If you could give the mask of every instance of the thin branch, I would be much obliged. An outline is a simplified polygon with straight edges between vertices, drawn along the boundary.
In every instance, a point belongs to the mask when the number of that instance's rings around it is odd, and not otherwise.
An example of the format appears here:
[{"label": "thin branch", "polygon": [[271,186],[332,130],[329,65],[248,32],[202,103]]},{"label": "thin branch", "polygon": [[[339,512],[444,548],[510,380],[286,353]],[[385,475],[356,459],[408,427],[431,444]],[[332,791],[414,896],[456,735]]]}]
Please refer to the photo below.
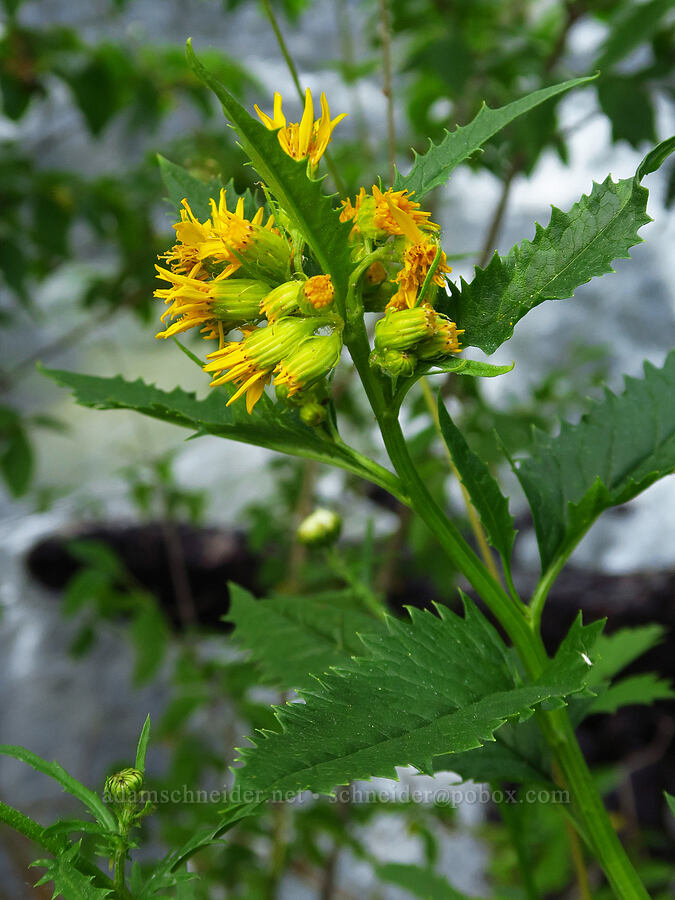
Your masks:
[{"label": "thin branch", "polygon": [[387,125],[390,178],[392,185],[395,178],[396,141],[393,88],[392,77],[391,48],[391,30],[389,9],[387,0],[379,0],[380,20],[380,30],[382,45],[383,84],[382,91],[386,99],[387,107]]},{"label": "thin branch", "polygon": [[[290,53],[290,51],[281,31],[279,24],[271,4],[270,0],[263,0],[263,6],[267,17],[274,32],[279,47],[290,73],[297,91],[301,103],[304,103],[304,95],[299,78],[297,68]],[[331,175],[339,193],[343,195],[347,192],[343,181],[335,165],[328,152],[323,153],[323,158]]]}]

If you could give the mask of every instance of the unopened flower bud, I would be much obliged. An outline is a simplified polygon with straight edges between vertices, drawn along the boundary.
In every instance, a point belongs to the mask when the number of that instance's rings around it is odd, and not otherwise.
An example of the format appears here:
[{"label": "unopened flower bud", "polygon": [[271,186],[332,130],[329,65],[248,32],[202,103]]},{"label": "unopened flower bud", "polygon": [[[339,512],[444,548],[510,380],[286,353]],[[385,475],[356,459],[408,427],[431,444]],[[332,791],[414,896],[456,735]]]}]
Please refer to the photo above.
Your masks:
[{"label": "unopened flower bud", "polygon": [[316,427],[320,425],[325,421],[327,414],[326,407],[314,400],[303,403],[300,409],[300,417],[303,423],[311,427]]},{"label": "unopened flower bud", "polygon": [[261,311],[270,323],[284,316],[291,315],[299,310],[299,297],[302,286],[302,282],[298,281],[289,281],[283,283],[266,295],[261,305]]},{"label": "unopened flower bud", "polygon": [[385,316],[376,323],[375,332],[375,350],[382,351],[388,349],[404,350],[411,349],[422,340],[434,335],[434,326],[435,314],[431,306],[423,306],[398,310],[394,309],[388,311]]},{"label": "unopened flower bud", "polygon": [[255,280],[233,278],[212,283],[213,300],[212,305],[213,314],[216,319],[224,322],[228,329],[242,324],[253,323],[260,320],[260,306],[263,299],[269,292],[269,287],[267,283]]},{"label": "unopened flower bud", "polygon": [[341,530],[342,522],[341,518],[336,512],[323,508],[317,509],[301,523],[296,533],[297,539],[303,544],[314,547],[332,545],[338,538]]},{"label": "unopened flower bud", "polygon": [[133,768],[126,768],[112,775],[106,779],[104,790],[106,796],[110,797],[115,801],[127,801],[132,798],[134,794],[140,790],[143,784],[144,776],[140,770]]},{"label": "unopened flower bud", "polygon": [[381,352],[373,351],[370,355],[370,366],[377,366],[386,373],[392,377],[401,376],[405,377],[412,375],[416,367],[417,359],[415,355],[409,352],[387,349]]},{"label": "unopened flower bud", "polygon": [[415,351],[421,359],[430,359],[441,356],[446,356],[456,352],[460,349],[459,335],[465,332],[458,330],[455,323],[442,314],[436,312],[435,332],[431,337],[423,341],[417,346]]},{"label": "unopened flower bud", "polygon": [[275,385],[279,394],[281,388],[287,391],[287,397],[291,397],[299,391],[311,386],[324,377],[336,366],[339,360],[342,346],[341,336],[337,330],[330,335],[321,335],[308,337],[295,349],[281,360],[275,374]]}]

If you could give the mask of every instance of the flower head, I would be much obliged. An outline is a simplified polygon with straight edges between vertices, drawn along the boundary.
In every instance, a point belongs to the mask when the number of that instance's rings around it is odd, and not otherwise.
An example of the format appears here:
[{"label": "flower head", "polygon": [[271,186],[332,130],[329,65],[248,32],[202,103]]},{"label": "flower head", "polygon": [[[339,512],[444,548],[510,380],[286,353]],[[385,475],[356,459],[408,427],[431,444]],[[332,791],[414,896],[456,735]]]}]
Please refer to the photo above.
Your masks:
[{"label": "flower head", "polygon": [[275,92],[274,99],[273,116],[271,117],[255,106],[257,114],[268,129],[277,131],[279,143],[286,154],[296,160],[301,160],[309,157],[310,165],[315,168],[326,149],[335,127],[347,114],[341,114],[331,120],[329,107],[324,93],[321,94],[321,118],[315,121],[311,90],[307,88],[305,94],[305,102],[304,111],[300,123],[287,123],[282,111],[282,98],[280,92]]},{"label": "flower head", "polygon": [[184,275],[156,266],[158,277],[169,283],[171,287],[155,291],[155,296],[164,300],[168,308],[161,317],[163,321],[167,318],[174,320],[167,328],[158,334],[157,338],[168,338],[196,327],[212,326],[220,322],[224,332],[245,324],[256,323],[262,318],[260,310],[261,302],[269,292],[269,284],[250,279],[214,280],[207,281]]},{"label": "flower head", "polygon": [[339,332],[335,331],[330,335],[318,335],[306,338],[294,351],[280,361],[275,374],[275,385],[278,393],[286,399],[291,398],[302,390],[306,389],[329,374],[339,361],[342,345],[342,341]]},{"label": "flower head", "polygon": [[330,275],[318,275],[309,278],[303,285],[302,294],[310,312],[314,310],[321,310],[330,306],[334,300],[335,292]]},{"label": "flower head", "polygon": [[412,195],[407,190],[395,191],[391,188],[382,191],[374,184],[371,194],[366,194],[365,188],[361,188],[353,203],[350,199],[343,201],[340,220],[344,222],[354,221],[354,231],[375,239],[385,239],[391,235],[401,235],[414,233],[416,239],[423,235],[423,231],[437,232],[440,226],[430,221],[430,213],[422,210],[419,204],[411,199]]},{"label": "flower head", "polygon": [[251,411],[259,399],[274,370],[282,360],[297,348],[300,343],[325,322],[319,319],[292,317],[285,317],[264,327],[249,330],[242,341],[230,342],[207,357],[209,361],[204,367],[205,372],[212,374],[211,386],[232,382],[238,385],[238,389],[227,402],[228,406],[245,393],[247,412]]}]

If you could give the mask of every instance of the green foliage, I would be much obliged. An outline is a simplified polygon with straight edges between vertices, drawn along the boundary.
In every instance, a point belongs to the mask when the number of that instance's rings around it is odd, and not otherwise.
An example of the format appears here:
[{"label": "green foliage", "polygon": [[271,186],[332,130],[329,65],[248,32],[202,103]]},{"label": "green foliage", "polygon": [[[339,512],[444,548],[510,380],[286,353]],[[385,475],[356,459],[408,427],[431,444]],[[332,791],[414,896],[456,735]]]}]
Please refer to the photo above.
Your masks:
[{"label": "green foliage", "polygon": [[239,405],[226,406],[228,390],[211,390],[206,398],[201,400],[179,388],[167,393],[140,380],[129,382],[120,377],[104,378],[56,370],[42,369],[44,373],[63,386],[72,388],[79,404],[98,409],[132,409],[158,419],[189,428],[198,434],[211,434],[339,466],[379,485],[395,495],[400,495],[397,479],[386,470],[344,445],[329,438],[318,430],[302,425],[296,413],[280,407],[264,395],[250,415]]},{"label": "green foliage", "polygon": [[611,634],[602,634],[599,638],[596,647],[597,655],[589,683],[593,685],[598,685],[612,678],[629,665],[665,639],[666,629],[661,624],[649,624],[643,626],[619,629]]},{"label": "green foliage", "polygon": [[29,487],[33,470],[33,453],[20,413],[8,406],[0,405],[0,472],[13,496],[19,497],[25,494]]},{"label": "green foliage", "polygon": [[[205,181],[193,174],[185,168],[158,154],[157,158],[163,182],[168,193],[168,198],[176,216],[181,212],[183,198],[187,200],[195,216],[202,221],[211,216],[210,199],[218,200],[221,188],[225,188],[229,207],[233,207],[232,197],[237,195],[232,178],[227,184],[223,184],[220,178],[212,177]],[[253,217],[259,205],[248,187],[243,195],[244,203],[244,213],[247,218]]]},{"label": "green foliage", "polygon": [[512,335],[515,324],[534,307],[548,299],[564,299],[572,296],[577,287],[594,277],[613,271],[611,265],[614,259],[628,257],[630,247],[641,241],[637,233],[640,227],[651,220],[646,212],[648,192],[639,182],[653,167],[653,162],[673,150],[672,140],[659,146],[646,157],[633,178],[612,182],[610,175],[602,185],[594,184],[591,194],[584,197],[566,214],[553,206],[551,220],[546,229],[537,224],[534,238],[513,247],[504,258],[495,253],[486,269],[476,268],[475,278],[468,284],[463,278],[459,287],[450,283],[452,299],[447,308],[459,326],[465,330],[462,340],[465,345],[478,347],[490,355]]},{"label": "green foliage", "polygon": [[648,2],[636,4],[629,3],[620,5],[612,19],[608,36],[594,64],[603,72],[612,67],[653,35],[662,23],[665,16],[672,8],[671,0],[648,0]]},{"label": "green foliage", "polygon": [[513,518],[509,511],[508,500],[503,495],[498,484],[492,476],[487,466],[470,448],[461,432],[453,422],[439,395],[438,404],[439,421],[443,437],[462,481],[480,518],[490,543],[499,553],[506,569],[509,569],[512,549],[516,533]]},{"label": "green foliage", "polygon": [[234,640],[242,647],[250,650],[266,680],[286,690],[300,688],[309,691],[317,684],[316,676],[334,667],[348,662],[351,657],[362,652],[364,647],[357,634],[377,631],[382,624],[363,611],[351,592],[326,592],[321,594],[293,597],[282,595],[259,601],[248,592],[233,584],[230,588],[231,604],[227,620],[235,625]]},{"label": "green foliage", "polygon": [[135,763],[135,768],[144,774],[145,771],[145,764],[148,744],[150,739],[151,729],[151,722],[149,714],[145,720],[138,742]]},{"label": "green foliage", "polygon": [[306,162],[292,160],[281,148],[276,134],[257,121],[245,110],[213,75],[202,66],[188,41],[187,50],[188,60],[199,77],[217,96],[223,107],[223,111],[238,133],[243,148],[258,173],[290,219],[294,226],[304,237],[324,272],[331,275],[338,297],[346,296],[348,278],[352,268],[347,241],[351,226],[347,223],[341,223],[329,197],[323,193],[320,182],[308,178]]},{"label": "green foliage", "polygon": [[453,888],[445,878],[437,874],[430,869],[415,865],[398,863],[386,863],[376,866],[376,872],[379,879],[397,886],[424,900],[468,900],[467,895]]},{"label": "green foliage", "polygon": [[0,748],[0,755],[5,755],[24,762],[39,771],[55,780],[69,793],[81,801],[90,811],[98,822],[110,831],[116,831],[116,822],[114,816],[101,800],[98,795],[79,782],[72,776],[57,762],[49,762],[28,750],[22,747],[2,744]]},{"label": "green foliage", "polygon": [[583,627],[579,620],[542,677],[534,684],[522,684],[514,670],[506,646],[471,602],[466,599],[464,619],[441,607],[437,615],[410,610],[411,623],[389,620],[389,634],[363,636],[369,655],[323,675],[315,689],[300,692],[307,705],[292,703],[276,711],[282,731],[262,733],[254,748],[242,750],[243,769],[237,771],[237,786],[243,791],[253,790],[259,798],[279,792],[287,798],[306,789],[327,794],[337,785],[375,776],[396,777],[395,766],[412,765],[423,772],[433,772],[433,758],[443,753],[468,751],[494,739],[494,734],[507,720],[530,717],[533,707],[552,698],[562,698],[583,688],[589,667],[581,655],[591,653],[599,625]]},{"label": "green foliage", "polygon": [[554,438],[535,432],[530,458],[520,462],[515,470],[532,510],[543,570],[564,561],[603,510],[631,499],[658,479],[672,472],[675,467],[675,407],[672,402],[675,389],[675,351],[672,351],[660,370],[646,362],[644,379],[626,378],[625,392],[618,397],[607,391],[603,402],[595,405],[576,426],[563,423],[560,434]]},{"label": "green foliage", "polygon": [[484,103],[475,119],[463,128],[459,126],[452,132],[446,132],[440,144],[436,145],[431,142],[428,150],[421,156],[416,153],[413,167],[408,175],[402,176],[398,173],[394,184],[397,190],[406,189],[414,193],[417,201],[434,188],[444,183],[455,168],[466,160],[493,136],[515,119],[549,99],[568,90],[592,82],[592,77],[575,79],[536,91],[519,100],[498,109],[491,109]]},{"label": "green foliage", "polygon": [[621,707],[632,705],[651,705],[657,701],[675,698],[675,691],[669,681],[660,678],[653,673],[644,673],[627,677],[611,685],[594,700],[590,707],[590,714],[607,713],[614,713]]},{"label": "green foliage", "polygon": [[113,889],[95,886],[92,877],[84,874],[76,867],[75,860],[80,849],[80,844],[76,844],[53,860],[47,859],[37,860],[30,865],[47,868],[46,874],[36,882],[35,887],[53,882],[54,888],[53,898],[61,897],[65,900],[103,900],[110,897]]}]

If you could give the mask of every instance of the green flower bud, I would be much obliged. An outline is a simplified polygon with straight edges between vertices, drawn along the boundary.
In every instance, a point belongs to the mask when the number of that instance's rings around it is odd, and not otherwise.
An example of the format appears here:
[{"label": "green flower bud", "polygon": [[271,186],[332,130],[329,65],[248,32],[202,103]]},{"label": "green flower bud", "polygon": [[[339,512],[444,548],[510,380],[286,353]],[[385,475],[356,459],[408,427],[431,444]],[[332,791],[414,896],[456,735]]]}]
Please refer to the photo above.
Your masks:
[{"label": "green flower bud", "polygon": [[338,539],[341,530],[342,522],[341,518],[336,512],[323,508],[317,509],[301,523],[296,533],[296,537],[302,544],[315,547],[331,545]]},{"label": "green flower bud", "polygon": [[216,319],[226,323],[226,330],[244,324],[258,322],[261,318],[260,308],[262,300],[269,294],[269,285],[258,280],[233,278],[213,282],[211,286],[213,297],[212,306],[213,314]]},{"label": "green flower bud", "polygon": [[326,408],[315,400],[311,400],[302,404],[300,411],[300,417],[303,423],[311,427],[317,427],[325,421],[327,414]]},{"label": "green flower bud", "polygon": [[377,366],[387,374],[393,377],[400,376],[406,377],[412,375],[416,367],[417,359],[413,353],[396,350],[390,350],[388,349],[380,352],[374,350],[370,355],[370,366]]},{"label": "green flower bud", "polygon": [[281,360],[275,375],[275,385],[280,396],[283,394],[283,388],[287,389],[287,397],[291,397],[299,391],[311,386],[316,382],[326,376],[338,364],[342,346],[342,338],[337,330],[330,335],[319,335],[306,338],[299,346]]},{"label": "green flower bud", "polygon": [[139,770],[134,768],[126,768],[112,775],[106,779],[104,790],[106,797],[110,797],[113,801],[128,801],[136,793],[141,789],[144,779],[143,773]]},{"label": "green flower bud", "polygon": [[422,340],[434,334],[435,313],[430,306],[424,306],[388,311],[385,316],[376,323],[375,332],[375,350],[382,351],[387,349],[400,350],[407,350],[412,348]]},{"label": "green flower bud", "polygon": [[266,295],[261,305],[261,311],[270,323],[284,316],[289,316],[299,311],[299,296],[302,289],[302,281],[295,281],[288,281],[283,283]]}]

